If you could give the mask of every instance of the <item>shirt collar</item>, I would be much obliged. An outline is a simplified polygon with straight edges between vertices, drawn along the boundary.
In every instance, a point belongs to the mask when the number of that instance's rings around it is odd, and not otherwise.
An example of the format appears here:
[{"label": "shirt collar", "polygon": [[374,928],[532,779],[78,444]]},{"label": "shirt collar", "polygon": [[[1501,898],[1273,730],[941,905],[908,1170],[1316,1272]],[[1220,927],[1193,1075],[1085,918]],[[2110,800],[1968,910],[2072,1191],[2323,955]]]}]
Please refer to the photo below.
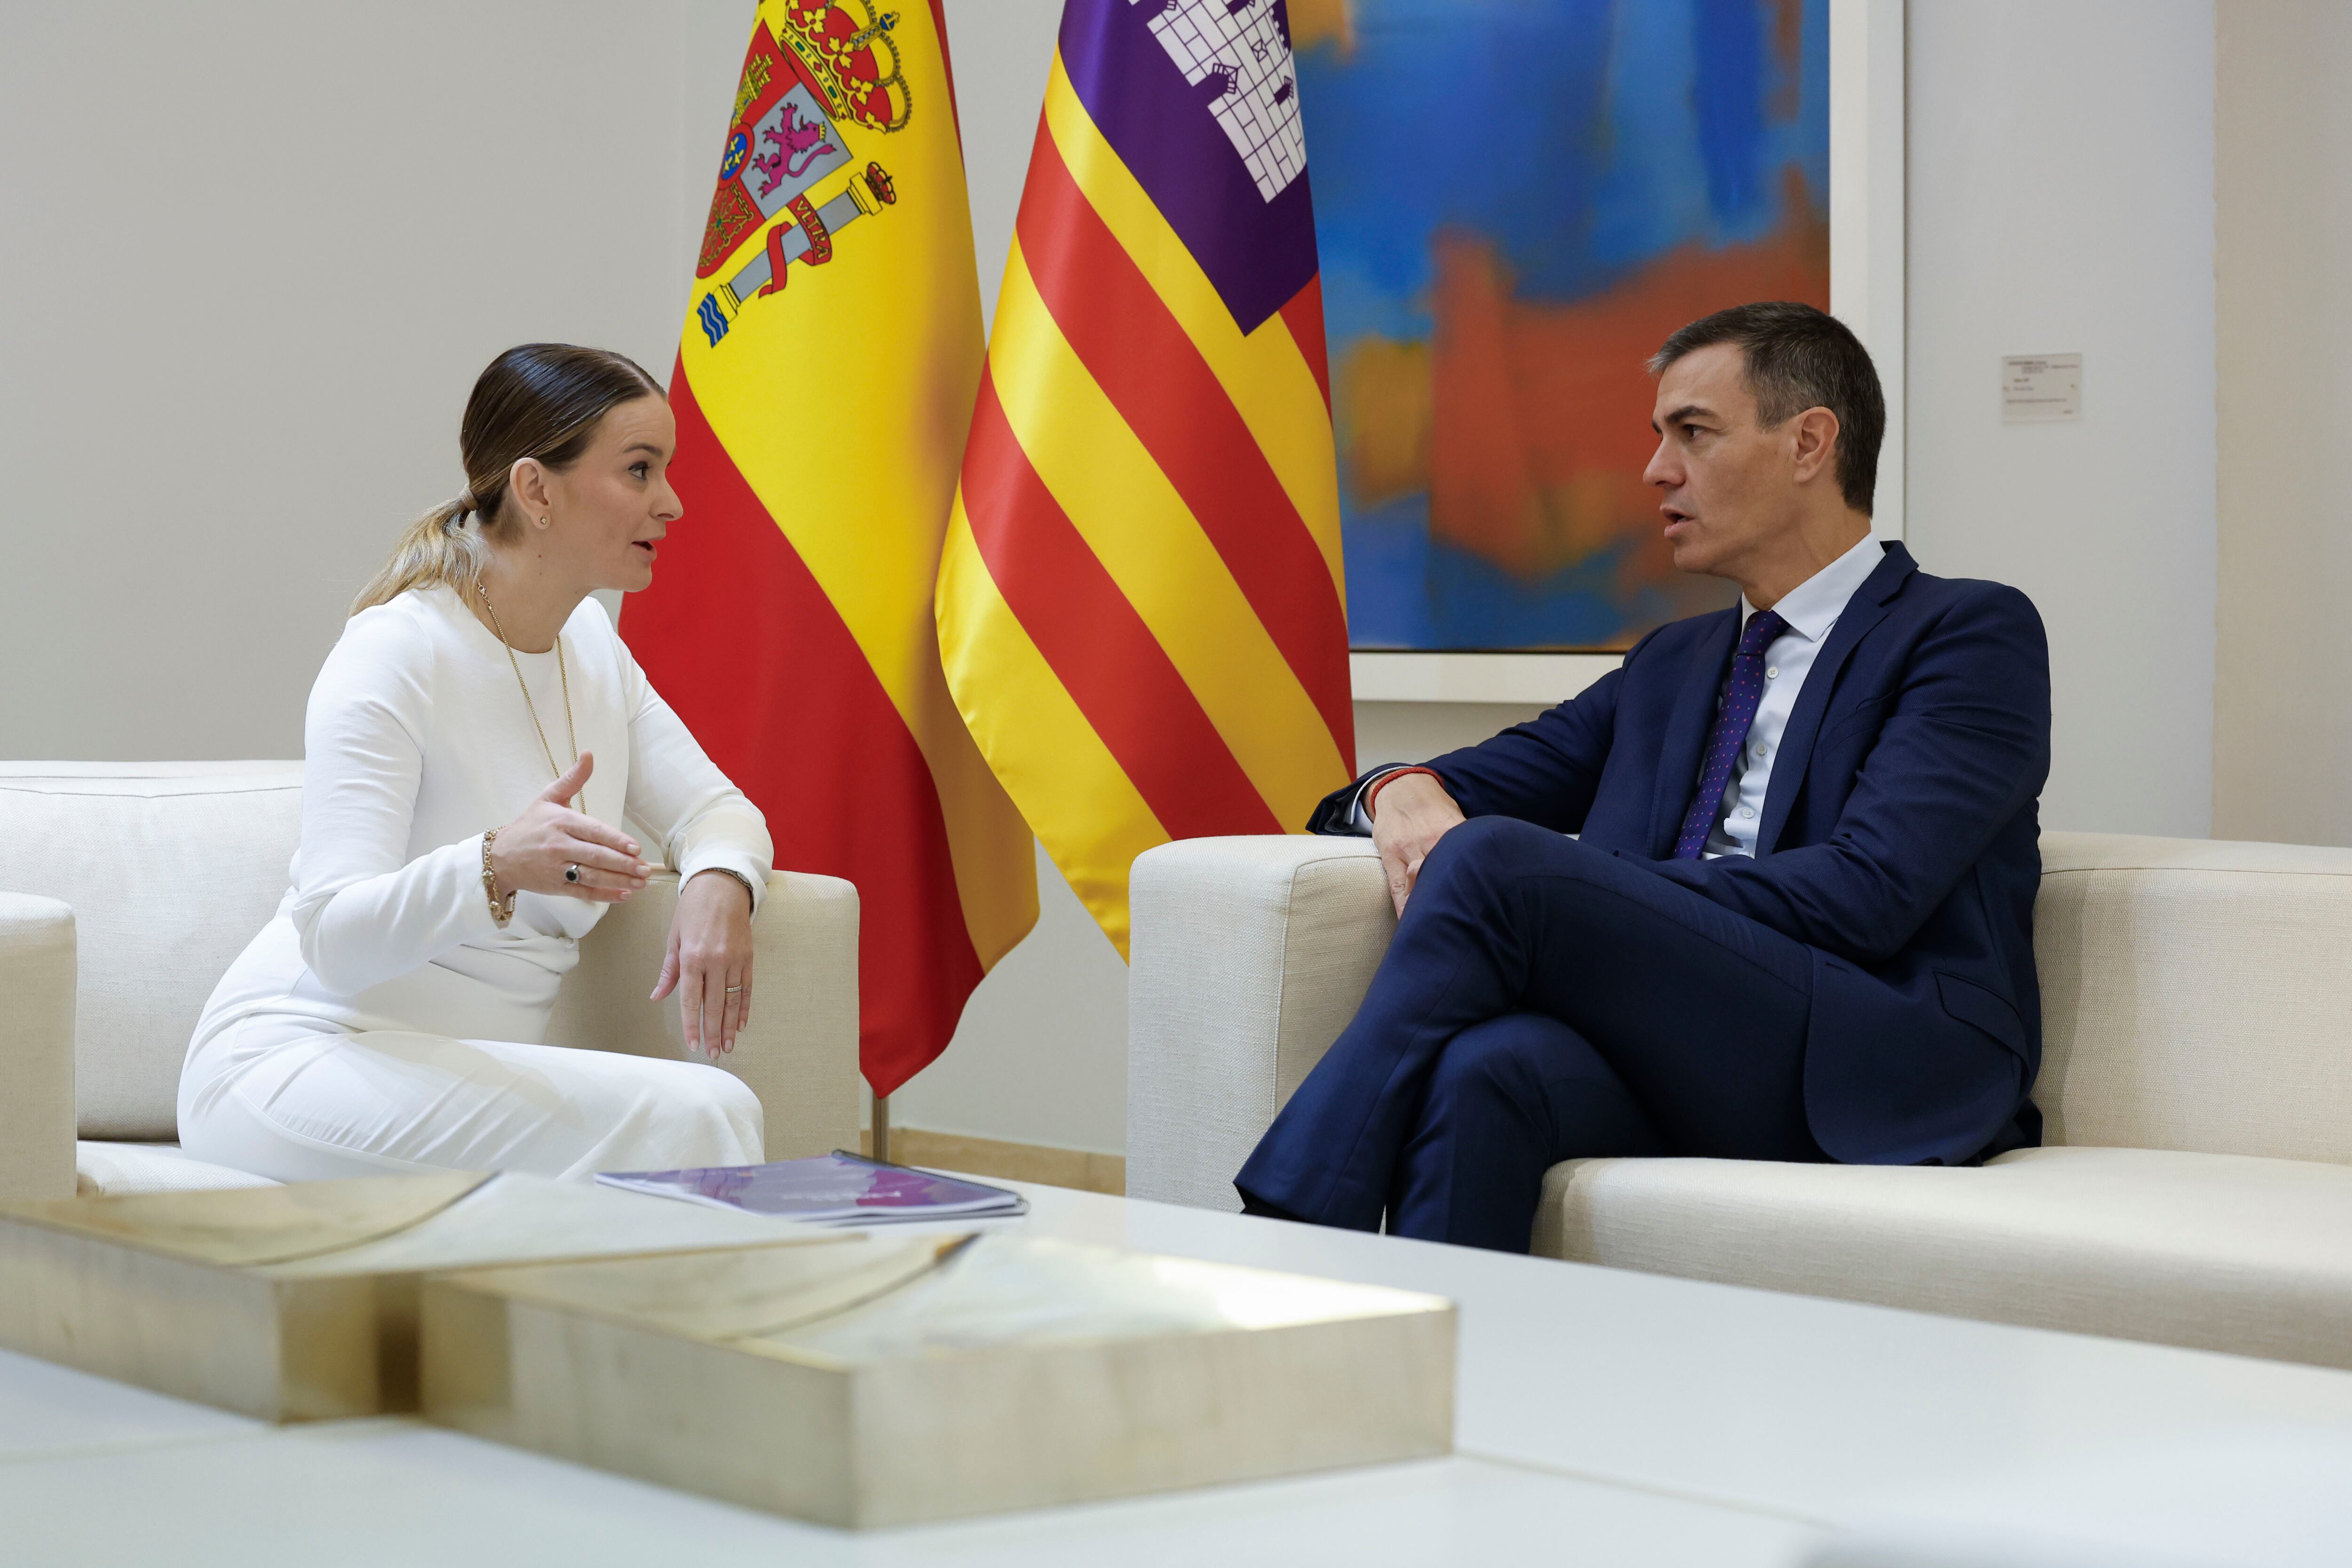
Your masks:
[{"label": "shirt collar", "polygon": [[[1821,639],[1835,623],[1848,602],[1885,558],[1885,546],[1874,534],[1866,537],[1781,598],[1773,607],[1790,629],[1812,642]],[[1755,611],[1743,594],[1741,603],[1743,626]]]}]

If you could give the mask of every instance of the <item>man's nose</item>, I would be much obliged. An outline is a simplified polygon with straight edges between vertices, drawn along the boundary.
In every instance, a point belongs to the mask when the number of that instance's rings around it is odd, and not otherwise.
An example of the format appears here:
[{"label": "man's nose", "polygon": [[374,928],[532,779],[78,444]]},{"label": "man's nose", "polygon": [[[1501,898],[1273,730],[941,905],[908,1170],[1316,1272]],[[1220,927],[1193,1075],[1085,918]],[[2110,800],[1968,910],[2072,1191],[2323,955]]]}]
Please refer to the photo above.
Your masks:
[{"label": "man's nose", "polygon": [[1669,446],[1663,437],[1643,472],[1643,482],[1655,487],[1665,488],[1680,482],[1680,476],[1675,465],[1672,463]]}]

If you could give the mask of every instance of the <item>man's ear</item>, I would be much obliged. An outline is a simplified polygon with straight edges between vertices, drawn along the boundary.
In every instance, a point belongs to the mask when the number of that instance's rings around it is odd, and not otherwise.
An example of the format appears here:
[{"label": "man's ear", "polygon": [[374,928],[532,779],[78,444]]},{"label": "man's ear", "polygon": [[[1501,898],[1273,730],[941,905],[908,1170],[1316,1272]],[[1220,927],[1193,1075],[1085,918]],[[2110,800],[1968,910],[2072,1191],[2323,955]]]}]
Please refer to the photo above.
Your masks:
[{"label": "man's ear", "polygon": [[1840,426],[1837,416],[1828,408],[1816,405],[1797,416],[1793,421],[1793,477],[1799,484],[1808,483],[1829,468],[1833,461]]}]

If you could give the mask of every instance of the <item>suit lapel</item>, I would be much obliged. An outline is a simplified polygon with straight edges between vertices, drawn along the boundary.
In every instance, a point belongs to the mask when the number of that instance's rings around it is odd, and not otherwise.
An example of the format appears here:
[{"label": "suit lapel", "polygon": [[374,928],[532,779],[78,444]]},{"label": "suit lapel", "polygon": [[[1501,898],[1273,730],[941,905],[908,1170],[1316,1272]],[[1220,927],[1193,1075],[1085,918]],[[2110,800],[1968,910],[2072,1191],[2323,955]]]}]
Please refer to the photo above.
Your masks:
[{"label": "suit lapel", "polygon": [[1715,625],[1703,634],[1695,646],[1664,737],[1654,803],[1650,853],[1654,859],[1671,852],[1696,789],[1700,759],[1716,714],[1717,700],[1737,639],[1741,615],[1737,606],[1717,615]]},{"label": "suit lapel", "polygon": [[1759,858],[1771,853],[1801,792],[1822,717],[1843,667],[1864,637],[1886,616],[1887,605],[1916,564],[1898,541],[1889,545],[1885,559],[1849,600],[1808,673],[1772,765],[1771,777],[1755,853]]}]

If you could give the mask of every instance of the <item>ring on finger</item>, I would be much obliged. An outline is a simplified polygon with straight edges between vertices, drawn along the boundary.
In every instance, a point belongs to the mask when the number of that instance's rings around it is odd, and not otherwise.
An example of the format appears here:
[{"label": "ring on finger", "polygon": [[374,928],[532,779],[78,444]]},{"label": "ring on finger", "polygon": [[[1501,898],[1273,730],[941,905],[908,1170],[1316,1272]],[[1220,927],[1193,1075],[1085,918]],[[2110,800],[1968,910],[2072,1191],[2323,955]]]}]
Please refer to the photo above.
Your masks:
[{"label": "ring on finger", "polygon": [[564,880],[572,885],[581,882],[581,868],[577,863],[570,863],[565,866],[563,872]]}]

